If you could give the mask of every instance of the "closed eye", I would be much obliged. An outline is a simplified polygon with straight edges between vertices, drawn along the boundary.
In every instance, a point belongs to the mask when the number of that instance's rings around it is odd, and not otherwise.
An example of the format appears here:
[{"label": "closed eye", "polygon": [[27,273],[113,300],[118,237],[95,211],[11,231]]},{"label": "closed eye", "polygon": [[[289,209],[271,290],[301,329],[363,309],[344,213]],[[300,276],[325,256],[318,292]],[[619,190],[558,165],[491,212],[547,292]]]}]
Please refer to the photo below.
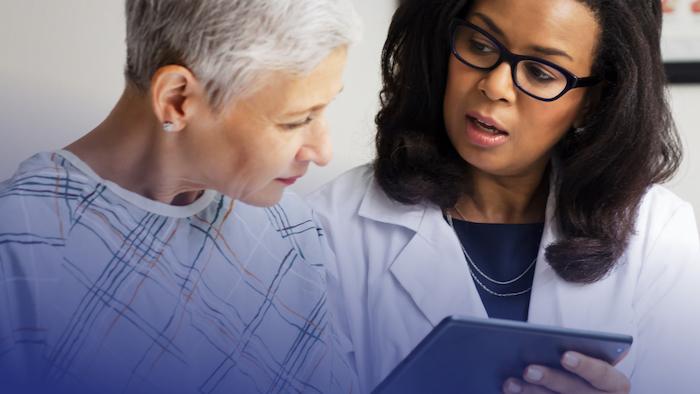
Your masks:
[{"label": "closed eye", "polygon": [[288,130],[294,130],[300,128],[309,124],[313,121],[313,117],[309,116],[305,120],[298,122],[293,123],[283,124],[282,127]]}]

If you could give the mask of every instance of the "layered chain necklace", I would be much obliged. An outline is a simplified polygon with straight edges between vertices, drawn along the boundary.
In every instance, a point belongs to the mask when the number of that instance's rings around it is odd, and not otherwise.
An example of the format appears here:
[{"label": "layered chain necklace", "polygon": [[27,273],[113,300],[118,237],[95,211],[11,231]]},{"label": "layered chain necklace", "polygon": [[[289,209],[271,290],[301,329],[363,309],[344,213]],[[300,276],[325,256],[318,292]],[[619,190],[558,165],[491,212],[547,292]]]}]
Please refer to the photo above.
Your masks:
[{"label": "layered chain necklace", "polygon": [[[474,280],[479,286],[481,288],[489,294],[499,297],[512,297],[526,294],[532,290],[532,284],[525,290],[514,292],[501,293],[487,287],[477,276],[474,272],[475,271],[489,282],[490,282],[496,285],[507,285],[515,283],[525,277],[528,273],[534,269],[537,259],[537,255],[525,270],[514,278],[506,281],[500,281],[492,278],[481,270],[468,253],[461,241],[454,226],[451,214],[449,212],[445,211],[446,218],[449,225],[452,229],[457,238],[463,253],[468,263],[469,271],[470,274]],[[455,208],[460,215],[463,217],[465,216]]]}]

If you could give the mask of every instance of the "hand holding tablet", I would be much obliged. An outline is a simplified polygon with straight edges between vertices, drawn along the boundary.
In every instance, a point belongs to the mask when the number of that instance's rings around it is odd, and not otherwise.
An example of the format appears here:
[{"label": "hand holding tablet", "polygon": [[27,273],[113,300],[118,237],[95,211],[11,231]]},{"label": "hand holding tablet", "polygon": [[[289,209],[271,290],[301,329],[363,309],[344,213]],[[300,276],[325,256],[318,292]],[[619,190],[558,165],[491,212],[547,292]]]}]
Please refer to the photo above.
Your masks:
[{"label": "hand holding tablet", "polygon": [[503,392],[528,394],[533,393],[608,393],[625,394],[630,392],[630,381],[624,374],[616,369],[610,363],[574,352],[566,352],[561,359],[561,365],[566,372],[537,365],[528,366],[523,373],[523,380],[515,378],[509,378],[503,385]]}]

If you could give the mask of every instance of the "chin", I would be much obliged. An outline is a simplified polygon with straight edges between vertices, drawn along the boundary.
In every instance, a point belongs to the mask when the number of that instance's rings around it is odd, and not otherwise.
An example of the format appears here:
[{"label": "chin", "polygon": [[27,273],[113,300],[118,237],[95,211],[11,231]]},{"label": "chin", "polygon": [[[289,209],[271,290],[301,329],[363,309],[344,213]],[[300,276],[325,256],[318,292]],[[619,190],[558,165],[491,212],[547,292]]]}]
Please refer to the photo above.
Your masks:
[{"label": "chin", "polygon": [[273,206],[280,202],[284,191],[275,192],[263,190],[240,198],[238,200],[246,204],[250,205],[264,208]]},{"label": "chin", "polygon": [[474,160],[474,158],[470,158],[470,160],[465,160],[470,166],[478,171],[494,176],[512,176],[517,174],[517,171],[514,171],[512,167],[509,163],[503,163],[497,160]]}]

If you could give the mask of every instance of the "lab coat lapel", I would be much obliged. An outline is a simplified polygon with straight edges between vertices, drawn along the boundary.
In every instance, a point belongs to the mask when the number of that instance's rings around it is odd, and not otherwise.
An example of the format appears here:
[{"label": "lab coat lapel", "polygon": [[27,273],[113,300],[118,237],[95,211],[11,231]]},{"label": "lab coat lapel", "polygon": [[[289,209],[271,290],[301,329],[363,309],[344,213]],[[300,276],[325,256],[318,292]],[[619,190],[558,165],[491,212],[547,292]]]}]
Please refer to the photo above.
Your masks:
[{"label": "lab coat lapel", "polygon": [[547,246],[554,242],[557,238],[555,224],[552,217],[549,214],[551,205],[548,200],[547,215],[538,254],[530,301],[528,316],[528,321],[534,323],[561,326],[565,318],[565,312],[561,305],[561,295],[556,273],[547,261],[545,255]]},{"label": "lab coat lapel", "polygon": [[580,312],[591,305],[590,293],[578,290],[583,285],[569,283],[561,279],[547,261],[545,255],[548,246],[560,239],[560,234],[555,215],[556,209],[556,171],[550,178],[550,191],[548,196],[543,234],[539,250],[530,303],[528,321],[532,323],[570,327],[586,328],[590,323],[585,322],[585,314]]},{"label": "lab coat lapel", "polygon": [[420,228],[391,266],[391,271],[422,312],[434,327],[447,316],[462,315],[487,318],[487,314],[472,280],[456,235],[443,219],[441,210],[435,208],[427,208]]},{"label": "lab coat lapel", "polygon": [[374,181],[363,199],[359,214],[363,217],[408,228],[415,233],[390,266],[390,271],[423,314],[435,326],[446,317],[452,315],[462,315],[480,317],[488,317],[470,275],[456,235],[443,219],[441,209],[431,205],[404,205],[390,200]]},{"label": "lab coat lapel", "polygon": [[550,325],[562,325],[564,318],[563,313],[563,309],[560,304],[560,290],[558,286],[557,274],[547,261],[545,256],[547,246],[551,244],[557,240],[559,232],[555,217],[556,207],[556,171],[555,169],[550,177],[550,182],[549,193],[546,206],[545,219],[545,223],[539,248],[529,307],[528,318],[528,322]]}]

